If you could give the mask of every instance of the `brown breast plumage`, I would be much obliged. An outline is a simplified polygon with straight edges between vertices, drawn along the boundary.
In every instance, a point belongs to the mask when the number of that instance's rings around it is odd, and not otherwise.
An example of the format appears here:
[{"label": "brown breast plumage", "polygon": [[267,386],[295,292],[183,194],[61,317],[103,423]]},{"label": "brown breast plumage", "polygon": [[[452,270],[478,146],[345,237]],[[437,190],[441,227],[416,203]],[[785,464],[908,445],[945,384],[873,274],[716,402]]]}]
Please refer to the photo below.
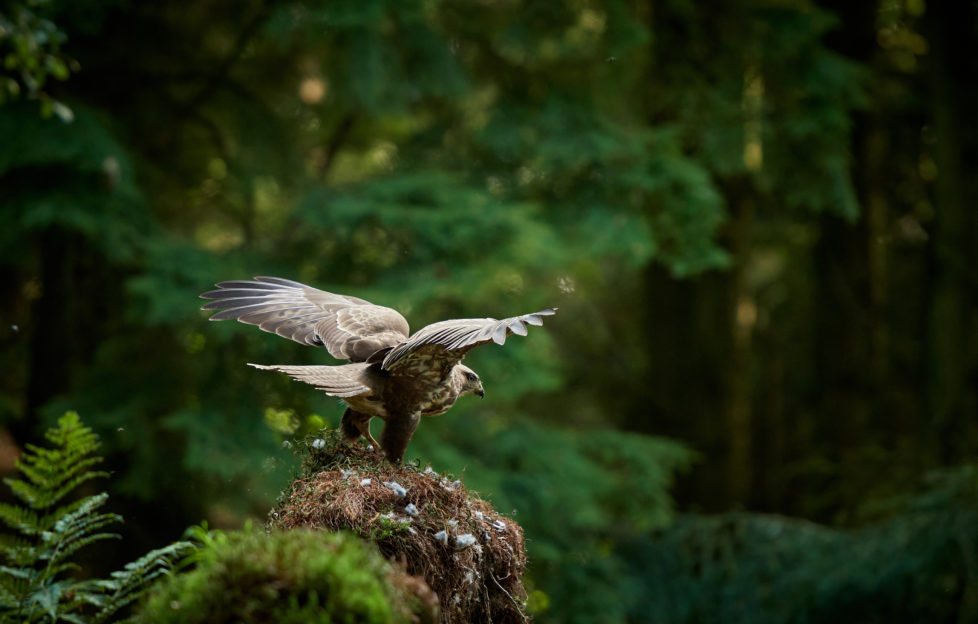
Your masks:
[{"label": "brown breast plumage", "polygon": [[454,404],[458,397],[458,393],[447,380],[444,384],[434,389],[429,396],[425,406],[422,406],[421,413],[426,416],[437,416],[442,414],[449,410]]}]

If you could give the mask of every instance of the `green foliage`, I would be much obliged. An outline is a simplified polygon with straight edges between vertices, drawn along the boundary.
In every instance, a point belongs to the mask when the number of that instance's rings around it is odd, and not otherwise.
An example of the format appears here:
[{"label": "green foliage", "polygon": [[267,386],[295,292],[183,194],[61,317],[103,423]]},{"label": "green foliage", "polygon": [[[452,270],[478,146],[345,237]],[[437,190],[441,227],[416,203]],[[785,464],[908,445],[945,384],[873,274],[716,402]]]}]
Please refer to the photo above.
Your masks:
[{"label": "green foliage", "polygon": [[300,440],[316,434],[325,428],[325,421],[318,415],[312,414],[300,420],[294,410],[287,409],[279,410],[272,408],[266,408],[264,416],[266,425],[273,430],[284,436]]},{"label": "green foliage", "polygon": [[65,33],[49,18],[56,4],[50,0],[26,0],[7,4],[0,11],[0,107],[9,101],[25,96],[40,101],[42,116],[46,118],[55,113],[64,123],[73,120],[73,113],[66,105],[51,97],[44,89],[49,80],[66,80],[76,64],[59,50],[66,39]]},{"label": "green foliage", "polygon": [[98,512],[108,499],[107,493],[89,495],[67,504],[59,503],[82,483],[108,474],[89,469],[103,460],[92,454],[100,447],[95,434],[81,423],[77,413],[68,412],[58,420],[58,427],[47,431],[47,439],[54,447],[46,448],[29,445],[18,465],[24,479],[9,478],[4,481],[23,505],[0,504],[0,518],[14,533],[3,534],[0,549],[3,562],[0,569],[0,614],[4,622],[104,622],[139,597],[154,580],[167,571],[171,563],[190,547],[190,543],[178,542],[151,552],[105,579],[73,580],[65,575],[80,568],[74,561],[78,550],[99,541],[120,536],[102,531],[106,526],[123,521],[117,514]]},{"label": "green foliage", "polygon": [[268,534],[252,531],[212,534],[205,538],[205,546],[193,556],[197,566],[192,570],[172,576],[153,591],[138,615],[138,621],[150,623],[192,623],[251,622],[306,623],[360,622],[374,624],[412,621],[401,607],[406,596],[392,582],[392,567],[370,546],[352,535],[298,530]]},{"label": "green foliage", "polygon": [[[98,114],[81,105],[76,108],[72,124],[40,118],[22,105],[10,105],[0,115],[0,132],[6,139],[0,147],[0,176],[6,188],[5,209],[0,215],[0,244],[15,252],[4,257],[3,264],[20,265],[31,259],[30,246],[41,234],[55,230],[77,233],[89,241],[97,252],[117,262],[129,262],[155,228],[135,184],[129,154],[113,135],[112,129]],[[51,179],[58,179],[58,185],[43,183]]]},{"label": "green foliage", "polygon": [[[446,317],[503,316],[557,304],[562,312],[541,331],[500,348],[479,348],[466,359],[486,379],[486,402],[465,401],[443,418],[423,424],[411,451],[440,470],[456,470],[503,509],[518,508],[533,561],[534,601],[541,621],[642,621],[641,599],[662,577],[641,563],[650,547],[649,531],[672,517],[667,485],[689,454],[648,434],[676,436],[703,451],[706,462],[684,483],[683,500],[715,511],[732,501],[827,518],[874,487],[899,490],[901,475],[947,458],[945,446],[970,453],[975,437],[968,362],[928,355],[941,366],[921,366],[929,342],[921,333],[941,251],[922,241],[955,238],[935,231],[935,146],[949,144],[927,112],[929,74],[891,67],[871,73],[864,64],[929,48],[897,4],[833,3],[838,19],[815,3],[594,0],[504,2],[307,0],[169,3],[23,0],[0,9],[0,56],[17,49],[0,82],[26,93],[25,70],[45,93],[70,101],[74,122],[40,117],[33,102],[0,101],[0,260],[6,315],[0,329],[0,419],[16,440],[30,439],[34,423],[52,423],[68,406],[88,412],[111,457],[127,459],[112,486],[117,504],[166,500],[173,514],[146,518],[145,534],[159,534],[206,517],[262,515],[285,481],[283,438],[319,427],[317,421],[295,426],[294,414],[318,414],[335,425],[342,407],[286,377],[248,369],[244,362],[329,364],[327,355],[236,324],[206,324],[195,296],[216,280],[273,273],[402,310],[415,328]],[[733,374],[744,380],[747,425],[759,466],[748,501],[727,487],[728,404]],[[920,406],[926,377],[961,370],[961,418],[945,424],[951,442],[938,444]],[[857,199],[873,202],[878,214],[854,228],[846,223],[862,214]],[[56,83],[72,65],[62,51],[80,60],[78,76]],[[736,339],[751,353],[743,364],[730,357]],[[968,325],[966,306],[945,326]],[[972,232],[963,216],[946,231]],[[954,179],[954,169],[940,165],[938,180]]]},{"label": "green foliage", "polygon": [[[619,367],[641,373],[646,350],[628,323],[642,314],[631,302],[615,301],[649,265],[658,263],[680,277],[729,266],[731,257],[719,237],[731,211],[722,193],[728,180],[742,175],[744,75],[749,70],[769,75],[765,97],[787,99],[811,92],[783,115],[763,119],[765,150],[780,150],[757,180],[780,203],[786,190],[815,196],[824,209],[825,168],[810,162],[834,161],[833,187],[848,188],[843,122],[812,151],[807,142],[821,135],[821,120],[846,119],[858,88],[850,66],[824,51],[825,15],[797,7],[766,11],[731,6],[715,17],[730,37],[702,33],[713,18],[683,2],[667,4],[652,21],[641,6],[618,0],[586,3],[320,2],[313,0],[250,4],[237,13],[211,1],[174,11],[112,0],[76,5],[52,0],[60,29],[72,35],[90,87],[76,91],[76,119],[69,125],[41,120],[29,110],[8,106],[0,118],[0,179],[8,192],[0,219],[3,264],[32,286],[61,249],[67,257],[43,278],[48,300],[24,299],[18,325],[42,345],[21,340],[2,363],[67,361],[63,385],[36,393],[50,419],[70,405],[92,412],[112,449],[133,461],[115,487],[136,498],[179,497],[188,478],[200,488],[188,507],[205,506],[232,486],[235,506],[258,510],[277,489],[277,472],[263,469],[277,446],[261,422],[266,407],[338,418],[337,406],[288,382],[241,367],[244,361],[314,363],[326,356],[237,326],[203,325],[193,298],[217,279],[271,273],[362,296],[403,311],[415,326],[452,316],[502,316],[556,304],[564,309],[552,329],[474,356],[498,410],[512,409],[535,395],[536,418],[561,426],[620,425],[624,416],[596,413],[616,397],[554,392],[589,376],[592,363],[610,357],[608,388],[620,388]],[[695,35],[700,56],[723,45],[716,67],[689,54],[672,30],[658,32],[660,19]],[[58,325],[79,346],[67,351],[43,332]],[[4,387],[7,395],[23,394],[33,372],[27,371]],[[792,140],[782,145],[782,123],[798,126]],[[750,56],[737,50],[759,34]],[[774,36],[782,26],[792,28],[789,38]],[[42,321],[35,306],[57,317]],[[802,78],[822,81],[810,91]],[[795,184],[803,170],[811,182]]]},{"label": "green foliage", "polygon": [[631,621],[770,624],[792,622],[820,623],[836,622],[841,612],[854,621],[871,623],[900,622],[973,621],[978,615],[978,586],[972,564],[978,553],[978,545],[972,537],[978,529],[978,470],[972,466],[934,476],[923,492],[886,505],[886,513],[874,504],[876,519],[859,529],[839,530],[791,518],[734,512],[718,516],[685,515],[654,540],[634,540],[621,546],[641,554],[636,558],[647,581],[643,598],[629,605]]}]

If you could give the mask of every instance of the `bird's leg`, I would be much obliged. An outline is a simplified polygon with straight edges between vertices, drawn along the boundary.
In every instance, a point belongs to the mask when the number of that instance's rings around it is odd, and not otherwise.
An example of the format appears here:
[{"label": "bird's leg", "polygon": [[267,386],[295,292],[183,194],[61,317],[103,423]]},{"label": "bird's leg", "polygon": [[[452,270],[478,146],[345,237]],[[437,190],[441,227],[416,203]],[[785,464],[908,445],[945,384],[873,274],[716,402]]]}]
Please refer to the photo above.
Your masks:
[{"label": "bird's leg", "polygon": [[371,434],[369,427],[370,421],[370,417],[357,421],[357,425],[361,434],[368,440],[375,450],[380,450],[381,448],[380,444],[375,440]]},{"label": "bird's leg", "polygon": [[394,463],[400,463],[408,444],[420,421],[420,413],[411,414],[399,414],[389,415],[381,435],[381,447],[390,462]]},{"label": "bird's leg", "polygon": [[369,427],[371,416],[355,411],[351,408],[347,408],[344,413],[341,419],[341,430],[347,440],[354,441],[362,435],[378,450],[382,447],[372,436]]}]

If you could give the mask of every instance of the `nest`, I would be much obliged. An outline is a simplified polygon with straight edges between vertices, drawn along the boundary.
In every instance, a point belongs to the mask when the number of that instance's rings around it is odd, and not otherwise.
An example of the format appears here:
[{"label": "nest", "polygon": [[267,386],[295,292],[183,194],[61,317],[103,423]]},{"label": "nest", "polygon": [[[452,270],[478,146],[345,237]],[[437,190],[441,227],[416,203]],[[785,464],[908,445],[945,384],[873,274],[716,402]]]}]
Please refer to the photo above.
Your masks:
[{"label": "nest", "polygon": [[422,577],[437,595],[442,622],[446,624],[477,622],[504,624],[529,622],[525,611],[526,593],[521,581],[526,563],[523,529],[513,520],[500,515],[487,502],[469,493],[459,480],[413,465],[392,465],[371,449],[344,443],[337,431],[305,444],[308,448],[301,475],[269,515],[269,526],[286,529],[301,527],[331,531],[348,530],[376,543],[385,557],[403,566],[408,574]]}]

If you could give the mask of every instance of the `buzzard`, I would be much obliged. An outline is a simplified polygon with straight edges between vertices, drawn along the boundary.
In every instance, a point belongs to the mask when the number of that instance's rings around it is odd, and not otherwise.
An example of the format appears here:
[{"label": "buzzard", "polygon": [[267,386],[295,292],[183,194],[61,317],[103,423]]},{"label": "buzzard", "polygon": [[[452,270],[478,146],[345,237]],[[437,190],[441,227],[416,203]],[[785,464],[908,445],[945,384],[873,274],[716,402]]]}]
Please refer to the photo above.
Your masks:
[{"label": "buzzard", "polygon": [[[306,345],[325,347],[331,356],[352,362],[337,366],[250,365],[260,369],[281,371],[302,382],[309,383],[329,395],[342,398],[348,406],[341,420],[341,431],[351,441],[363,435],[392,462],[399,462],[422,416],[438,416],[450,409],[459,397],[468,394],[485,395],[481,379],[473,370],[460,363],[469,349],[492,342],[502,345],[509,334],[527,335],[527,325],[542,325],[542,317],[555,314],[556,308],[504,319],[453,319],[430,324],[411,335],[407,321],[399,312],[355,297],[330,293],[290,280],[274,277],[257,277],[252,280],[217,282],[218,289],[202,293],[201,298],[212,300],[201,309],[218,311],[209,318],[213,321],[235,319]],[[370,433],[369,423],[374,416],[386,421],[379,445]]]}]

